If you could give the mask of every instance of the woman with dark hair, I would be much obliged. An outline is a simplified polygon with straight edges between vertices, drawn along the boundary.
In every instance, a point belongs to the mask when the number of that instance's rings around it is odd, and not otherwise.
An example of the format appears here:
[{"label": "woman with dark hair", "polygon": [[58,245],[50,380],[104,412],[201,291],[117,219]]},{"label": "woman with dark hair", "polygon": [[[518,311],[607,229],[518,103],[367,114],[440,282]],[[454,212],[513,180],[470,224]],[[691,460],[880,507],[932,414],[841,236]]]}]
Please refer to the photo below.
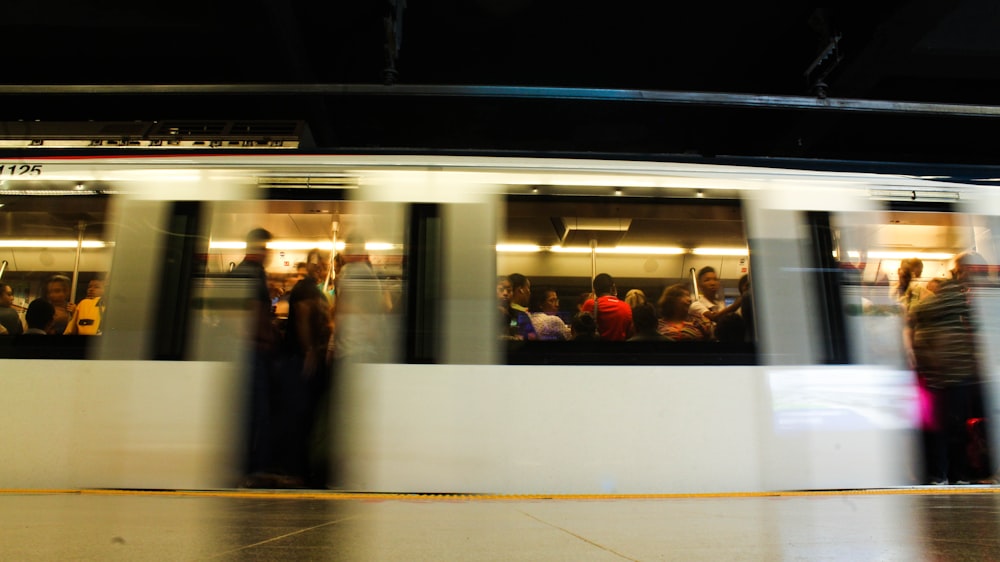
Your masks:
[{"label": "woman with dark hair", "polygon": [[900,305],[904,313],[908,314],[915,304],[920,301],[923,295],[924,286],[915,281],[922,275],[923,269],[923,262],[918,258],[909,258],[901,260],[897,271],[898,277],[898,283],[891,290],[891,295]]},{"label": "woman with dark hair", "polygon": [[559,299],[555,290],[548,288],[544,288],[532,292],[529,304],[529,317],[539,340],[570,340],[570,329],[556,314],[559,309]]},{"label": "woman with dark hair", "polygon": [[671,341],[698,341],[711,339],[711,332],[706,322],[693,320],[689,312],[692,301],[690,292],[684,284],[675,284],[664,289],[658,301],[660,312],[660,318],[657,331]]}]

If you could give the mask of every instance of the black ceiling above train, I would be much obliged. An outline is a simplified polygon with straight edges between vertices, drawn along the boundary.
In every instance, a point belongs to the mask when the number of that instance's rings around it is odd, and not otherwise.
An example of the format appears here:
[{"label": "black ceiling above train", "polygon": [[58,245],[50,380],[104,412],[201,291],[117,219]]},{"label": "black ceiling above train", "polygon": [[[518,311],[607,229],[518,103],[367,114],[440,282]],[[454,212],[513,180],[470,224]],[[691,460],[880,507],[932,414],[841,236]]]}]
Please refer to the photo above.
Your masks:
[{"label": "black ceiling above train", "polygon": [[[374,84],[392,76],[399,85],[445,84],[593,88],[799,96],[1000,106],[1000,5],[987,1],[878,3],[820,9],[697,5],[677,7],[671,2],[635,1],[596,5],[538,0],[408,0],[404,10],[391,10],[404,0],[370,0],[363,2],[209,2],[177,0],[167,3],[80,2],[76,3],[18,2],[18,16],[0,21],[4,43],[15,52],[0,84]],[[43,95],[27,92],[0,96],[0,121],[20,120],[297,119],[307,121],[318,144],[331,148],[494,150],[681,154],[996,163],[995,117],[806,111],[792,109],[530,99],[333,95],[155,95],[145,91],[114,95]],[[387,57],[386,30],[398,31],[399,57]]]}]

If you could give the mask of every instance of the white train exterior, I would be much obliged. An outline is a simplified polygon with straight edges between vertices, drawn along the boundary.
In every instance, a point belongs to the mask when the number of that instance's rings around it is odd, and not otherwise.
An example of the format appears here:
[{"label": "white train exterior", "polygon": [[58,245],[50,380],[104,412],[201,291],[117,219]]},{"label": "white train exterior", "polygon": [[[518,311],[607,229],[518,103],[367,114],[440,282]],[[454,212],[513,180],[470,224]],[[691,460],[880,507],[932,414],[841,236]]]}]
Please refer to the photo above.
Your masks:
[{"label": "white train exterior", "polygon": [[[408,323],[390,321],[378,363],[350,364],[337,373],[341,394],[333,420],[338,489],[380,492],[534,494],[651,494],[861,488],[911,485],[917,461],[918,398],[914,377],[898,347],[897,318],[848,314],[846,359],[830,362],[820,303],[830,289],[816,285],[817,266],[809,255],[809,212],[823,212],[839,225],[841,251],[861,251],[860,276],[889,271],[905,252],[925,252],[928,277],[943,273],[949,255],[974,247],[993,264],[1000,262],[995,232],[1000,200],[989,186],[895,174],[669,162],[442,156],[264,155],[36,158],[0,160],[4,168],[39,170],[39,174],[7,176],[0,190],[1,213],[16,213],[19,201],[46,199],[71,211],[74,196],[107,199],[106,222],[92,247],[29,245],[15,227],[0,231],[0,258],[8,262],[4,281],[20,272],[107,271],[108,324],[80,359],[12,358],[0,359],[0,489],[140,488],[145,489],[233,488],[239,481],[240,434],[247,383],[246,353],[235,338],[208,330],[205,314],[231,314],[236,323],[245,321],[239,310],[202,308],[181,310],[183,354],[159,353],[163,270],[172,267],[177,202],[192,202],[204,210],[198,236],[210,241],[206,267],[220,273],[243,256],[238,242],[263,220],[279,241],[268,269],[287,271],[310,246],[336,247],[330,233],[363,227],[384,250],[373,250],[388,270],[412,264],[412,205],[433,205],[439,252],[433,362],[408,360]],[[659,286],[705,264],[717,268],[731,292],[741,271],[752,271],[758,337],[750,359],[692,364],[641,364],[608,356],[595,364],[513,364],[496,338],[494,285],[498,272],[590,280],[593,257],[597,270]],[[586,200],[607,206],[619,200],[633,209],[714,201],[735,207],[745,231],[741,246],[698,252],[712,243],[710,232],[662,242],[672,250],[569,254],[510,239],[507,200],[529,206],[533,197],[555,206]],[[906,250],[884,215],[897,209],[886,202],[909,201],[949,205],[954,220],[909,231]],[[983,289],[984,350],[998,349],[994,289]],[[295,211],[269,212],[277,189],[295,190]],[[862,306],[868,296],[860,287],[836,287],[845,306]],[[995,380],[987,377],[986,418],[995,421]],[[53,232],[43,238],[78,241],[77,232]],[[212,293],[211,283],[195,284],[192,292]],[[412,277],[404,273],[400,282],[406,296]],[[916,243],[913,237],[924,231],[929,241]],[[998,361],[987,352],[990,374]]]}]

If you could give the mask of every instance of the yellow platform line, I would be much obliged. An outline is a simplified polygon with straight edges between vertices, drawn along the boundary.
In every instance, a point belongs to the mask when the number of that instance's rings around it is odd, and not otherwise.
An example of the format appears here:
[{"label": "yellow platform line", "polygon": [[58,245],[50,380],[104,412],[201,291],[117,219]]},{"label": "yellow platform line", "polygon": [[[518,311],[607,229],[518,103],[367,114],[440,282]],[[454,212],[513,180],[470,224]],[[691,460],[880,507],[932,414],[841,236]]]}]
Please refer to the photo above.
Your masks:
[{"label": "yellow platform line", "polygon": [[0,489],[0,495],[79,495],[102,496],[158,496],[282,500],[373,501],[611,501],[685,499],[720,499],[786,497],[854,496],[861,495],[955,495],[1000,494],[1000,487],[982,485],[978,486],[930,486],[868,489],[696,493],[610,494],[538,494],[410,493],[380,493],[370,492],[286,490],[153,490],[107,489]]}]

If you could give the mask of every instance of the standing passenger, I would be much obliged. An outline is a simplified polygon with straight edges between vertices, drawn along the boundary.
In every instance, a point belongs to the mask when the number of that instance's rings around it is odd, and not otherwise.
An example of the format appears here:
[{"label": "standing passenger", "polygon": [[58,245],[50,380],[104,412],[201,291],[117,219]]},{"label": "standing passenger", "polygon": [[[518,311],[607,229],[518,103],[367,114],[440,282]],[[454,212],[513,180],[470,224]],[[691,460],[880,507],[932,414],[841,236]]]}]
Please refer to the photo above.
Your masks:
[{"label": "standing passenger", "polygon": [[719,279],[713,267],[707,266],[699,270],[697,274],[698,288],[700,293],[699,298],[691,304],[691,315],[702,316],[707,320],[714,323],[723,315],[733,313],[740,308],[741,299],[737,298],[731,306],[726,306]]},{"label": "standing passenger", "polygon": [[364,239],[356,235],[348,235],[343,253],[343,265],[337,277],[337,286],[335,348],[336,357],[339,361],[362,362],[377,362],[386,342],[385,325],[385,316],[390,306],[381,282],[376,274],[366,250]]},{"label": "standing passenger", "polygon": [[898,275],[898,282],[892,289],[891,296],[899,303],[905,315],[920,300],[923,292],[923,287],[915,281],[922,275],[923,267],[922,261],[918,258],[910,258],[901,260],[900,266],[897,271]]},{"label": "standing passenger", "polygon": [[630,306],[617,298],[617,288],[612,277],[606,273],[601,273],[596,276],[593,281],[594,292],[597,297],[595,307],[595,300],[591,299],[584,303],[583,310],[589,313],[596,310],[596,322],[601,339],[607,341],[624,341],[633,334],[632,312]]},{"label": "standing passenger", "polygon": [[0,335],[9,335],[13,336],[20,335],[24,330],[21,320],[17,312],[13,307],[14,300],[12,287],[8,284],[0,283]]},{"label": "standing passenger", "polygon": [[71,279],[65,275],[58,274],[50,277],[46,283],[46,298],[53,307],[55,312],[54,320],[51,329],[51,333],[60,335],[64,333],[75,310],[75,305],[70,301]]},{"label": "standing passenger", "polygon": [[496,288],[497,306],[500,325],[500,334],[502,339],[510,339],[516,337],[516,322],[513,321],[512,314],[510,307],[510,302],[512,294],[512,289],[510,281],[507,276],[502,275],[497,277]]},{"label": "standing passenger", "polygon": [[529,279],[525,276],[518,273],[514,273],[509,276],[512,293],[510,304],[512,318],[516,325],[516,337],[525,340],[537,340],[538,336],[534,329],[530,319],[530,312],[528,307],[530,303],[531,295],[531,284]]},{"label": "standing passenger", "polygon": [[250,324],[247,328],[246,337],[250,340],[249,407],[245,440],[246,453],[244,469],[248,477],[243,485],[249,487],[278,487],[266,475],[275,472],[277,468],[273,452],[274,442],[274,411],[272,403],[275,392],[273,384],[273,365],[276,342],[270,296],[268,288],[265,266],[268,255],[267,243],[272,239],[271,232],[261,228],[256,228],[247,233],[245,257],[229,276],[246,280],[249,291],[248,307],[251,312]]},{"label": "standing passenger", "polygon": [[[325,271],[318,251],[310,252],[307,264],[307,275],[293,287],[289,297],[289,314],[286,326],[282,357],[283,367],[279,377],[281,403],[278,415],[278,437],[275,447],[281,469],[289,478],[289,485],[322,487],[326,475],[314,472],[316,459],[311,448],[314,432],[321,429],[317,427],[318,415],[329,385],[329,367],[327,355],[331,330],[329,299],[318,286]],[[338,306],[343,306],[343,299],[338,295]]]},{"label": "standing passenger", "polygon": [[626,294],[624,301],[634,311],[636,307],[647,303],[648,299],[643,291],[639,289],[631,289]]},{"label": "standing passenger", "polygon": [[101,331],[101,325],[104,304],[102,300],[104,292],[104,279],[96,278],[89,281],[85,298],[77,306],[68,325],[63,333],[65,335],[99,335]]}]

